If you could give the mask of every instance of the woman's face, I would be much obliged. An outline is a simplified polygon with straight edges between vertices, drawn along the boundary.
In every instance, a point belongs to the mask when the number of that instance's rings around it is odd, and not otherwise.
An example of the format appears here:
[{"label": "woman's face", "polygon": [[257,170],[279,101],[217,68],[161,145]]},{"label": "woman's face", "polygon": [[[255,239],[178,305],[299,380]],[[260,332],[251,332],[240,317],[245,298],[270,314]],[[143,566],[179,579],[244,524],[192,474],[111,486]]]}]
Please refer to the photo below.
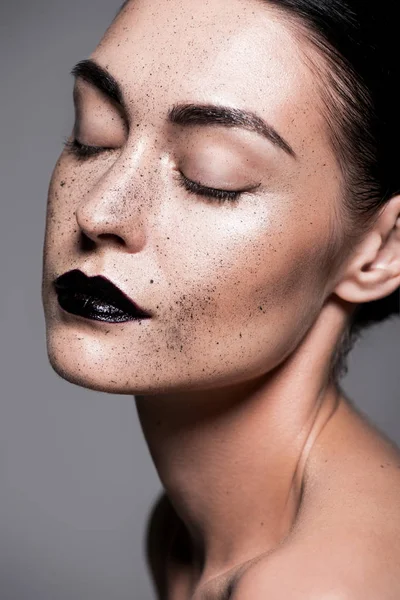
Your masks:
[{"label": "woman's face", "polygon": [[[340,184],[339,173],[319,109],[316,78],[304,64],[300,47],[281,18],[262,2],[250,0],[216,0],[212,3],[193,0],[134,0],[118,18],[90,57],[119,83],[125,108],[83,77],[76,77],[74,134],[81,144],[109,148],[92,157],[78,158],[65,149],[55,167],[50,186],[44,256],[43,294],[50,364],[61,376],[79,385],[108,392],[140,394],[208,388],[245,381],[268,372],[291,353],[317,317],[330,288],[329,274],[323,266],[336,221]],[[70,269],[79,269],[89,276],[104,275],[153,316],[149,319],[112,324],[71,315],[59,306],[53,280]],[[187,105],[213,105],[253,113],[280,134],[269,136],[258,127],[228,126],[215,110],[208,112],[208,123],[203,111],[175,110],[171,117],[171,108]],[[246,190],[237,199],[208,197],[188,191],[182,183],[182,177],[207,187],[232,191]]]}]

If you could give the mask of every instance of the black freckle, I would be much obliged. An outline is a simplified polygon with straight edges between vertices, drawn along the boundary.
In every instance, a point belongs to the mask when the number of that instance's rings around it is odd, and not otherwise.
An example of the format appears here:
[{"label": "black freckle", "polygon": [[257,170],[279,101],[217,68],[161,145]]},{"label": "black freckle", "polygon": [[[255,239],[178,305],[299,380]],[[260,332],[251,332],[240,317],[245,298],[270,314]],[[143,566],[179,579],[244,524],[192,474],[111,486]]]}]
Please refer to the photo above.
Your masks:
[{"label": "black freckle", "polygon": [[60,187],[64,187],[66,182],[65,181],[61,181],[60,183]]},{"label": "black freckle", "polygon": [[153,284],[154,282],[154,280],[150,280],[150,284]]}]

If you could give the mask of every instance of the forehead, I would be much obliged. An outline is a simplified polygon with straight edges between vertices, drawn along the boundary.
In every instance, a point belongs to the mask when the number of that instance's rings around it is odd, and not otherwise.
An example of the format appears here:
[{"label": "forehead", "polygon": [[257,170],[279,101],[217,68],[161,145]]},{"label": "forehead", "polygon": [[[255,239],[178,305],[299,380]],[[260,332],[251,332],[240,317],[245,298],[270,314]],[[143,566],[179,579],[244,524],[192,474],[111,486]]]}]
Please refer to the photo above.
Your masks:
[{"label": "forehead", "polygon": [[[262,0],[217,0],[202,2],[191,0],[132,0],[109,29],[92,56],[118,79],[126,97],[139,110],[143,100],[148,108],[154,100],[153,108],[162,111],[166,104],[189,101],[220,103],[261,112],[263,117],[286,129],[286,134],[293,137],[295,125],[307,119],[307,129],[321,128],[322,120],[316,108],[316,76],[306,67],[301,48],[281,16]],[[288,132],[289,121],[292,132]]]}]

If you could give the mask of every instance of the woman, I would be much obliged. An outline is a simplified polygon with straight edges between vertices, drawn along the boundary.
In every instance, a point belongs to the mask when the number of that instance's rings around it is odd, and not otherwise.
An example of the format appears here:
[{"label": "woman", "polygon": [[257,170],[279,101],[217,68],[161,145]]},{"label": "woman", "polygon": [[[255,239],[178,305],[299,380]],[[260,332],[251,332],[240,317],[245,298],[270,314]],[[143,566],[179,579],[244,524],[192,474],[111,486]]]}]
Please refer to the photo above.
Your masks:
[{"label": "woman", "polygon": [[400,277],[400,174],[398,154],[400,122],[395,84],[399,70],[395,39],[396,3],[335,0],[329,3],[307,0],[218,0],[202,3],[191,0],[134,0],[125,3],[93,54],[74,68],[75,127],[54,170],[49,192],[44,255],[43,293],[49,361],[63,379],[94,390],[134,395],[142,428],[165,492],[151,513],[147,542],[148,559],[159,597],[177,600],[399,599],[400,595],[400,451],[359,414],[340,388],[339,377],[345,368],[345,356],[361,328],[398,312]]}]

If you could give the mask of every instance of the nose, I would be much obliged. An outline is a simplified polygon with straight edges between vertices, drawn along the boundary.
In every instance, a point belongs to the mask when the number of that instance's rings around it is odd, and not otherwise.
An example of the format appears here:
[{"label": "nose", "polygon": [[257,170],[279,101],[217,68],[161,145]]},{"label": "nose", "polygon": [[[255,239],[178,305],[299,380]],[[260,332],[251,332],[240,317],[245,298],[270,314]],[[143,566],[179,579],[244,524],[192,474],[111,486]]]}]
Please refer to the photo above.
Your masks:
[{"label": "nose", "polygon": [[97,245],[113,243],[124,247],[126,251],[134,253],[139,251],[145,244],[144,204],[146,201],[143,193],[144,187],[140,182],[141,178],[137,171],[132,165],[128,168],[126,160],[123,167],[118,159],[113,166],[97,180],[96,184],[86,193],[76,210],[75,215],[78,226],[84,235]]}]

